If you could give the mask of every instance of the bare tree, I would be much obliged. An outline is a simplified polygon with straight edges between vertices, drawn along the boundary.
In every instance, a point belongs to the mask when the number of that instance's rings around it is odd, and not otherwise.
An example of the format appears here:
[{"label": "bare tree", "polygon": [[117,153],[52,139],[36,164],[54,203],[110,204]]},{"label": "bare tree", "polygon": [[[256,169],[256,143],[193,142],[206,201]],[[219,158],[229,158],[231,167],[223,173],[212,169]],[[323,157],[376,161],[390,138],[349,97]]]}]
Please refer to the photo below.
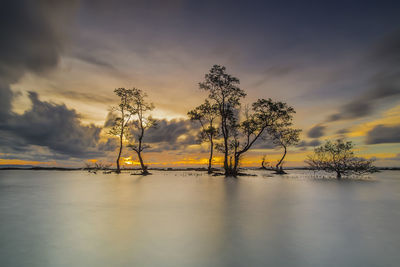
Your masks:
[{"label": "bare tree", "polygon": [[104,171],[108,170],[111,166],[112,165],[108,163],[104,163],[100,161],[97,161],[93,163],[91,162],[86,162],[84,163],[85,165],[84,169],[87,170],[89,171],[87,172],[91,172],[95,173],[100,170],[104,170]]},{"label": "bare tree", "polygon": [[133,94],[131,106],[131,114],[133,117],[132,121],[129,125],[131,129],[129,139],[134,142],[128,145],[131,149],[137,153],[142,170],[142,174],[146,175],[149,174],[148,168],[144,163],[142,155],[143,150],[149,147],[148,145],[144,144],[144,137],[145,133],[148,129],[156,126],[156,121],[148,112],[154,109],[154,104],[146,101],[147,94],[141,90],[136,88],[132,88]]},{"label": "bare tree", "polygon": [[365,158],[356,157],[353,151],[354,145],[352,142],[339,139],[334,142],[328,141],[323,145],[314,149],[314,154],[309,156],[306,162],[312,169],[316,170],[320,170],[328,172],[332,172],[336,173],[337,179],[341,179],[344,174],[345,176],[352,175],[359,175],[376,172],[377,168],[372,165],[373,161],[364,159]]},{"label": "bare tree", "polygon": [[218,129],[216,125],[216,120],[218,117],[218,107],[216,104],[212,105],[210,103],[207,99],[205,102],[199,106],[192,110],[187,113],[191,121],[197,121],[201,124],[200,141],[206,141],[210,143],[210,149],[208,165],[208,174],[212,173],[212,165],[214,146],[214,140],[218,134]]},{"label": "bare tree", "polygon": [[301,131],[300,129],[295,129],[284,126],[285,127],[280,127],[279,125],[275,127],[271,127],[268,132],[271,139],[274,144],[283,148],[284,152],[282,156],[275,166],[275,170],[277,174],[286,174],[283,170],[283,162],[287,153],[287,147],[289,146],[298,144],[299,140],[299,135]]},{"label": "bare tree", "polygon": [[126,133],[126,128],[132,116],[133,111],[132,102],[134,95],[134,90],[132,89],[118,88],[113,91],[120,99],[119,105],[112,107],[112,111],[116,116],[113,122],[112,129],[108,132],[113,135],[118,136],[119,140],[119,147],[118,154],[116,162],[117,168],[116,172],[120,174],[120,158],[122,153],[123,147],[123,141],[125,137]]}]

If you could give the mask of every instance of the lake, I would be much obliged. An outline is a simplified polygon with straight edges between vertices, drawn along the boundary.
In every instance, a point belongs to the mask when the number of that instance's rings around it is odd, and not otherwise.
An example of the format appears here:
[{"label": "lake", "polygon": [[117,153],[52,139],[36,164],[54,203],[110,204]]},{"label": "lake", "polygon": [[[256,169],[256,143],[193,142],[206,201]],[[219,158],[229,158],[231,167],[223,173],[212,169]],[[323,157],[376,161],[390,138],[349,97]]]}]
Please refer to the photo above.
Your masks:
[{"label": "lake", "polygon": [[1,170],[0,175],[0,266],[8,267],[21,266],[37,267],[80,266],[188,266],[352,266],[400,266],[400,171],[385,171],[372,175],[369,179],[340,181],[312,176],[312,172],[294,170],[284,176],[275,176],[266,171],[248,171],[259,176],[233,178],[213,177],[201,172],[175,171],[153,171],[153,175],[145,177],[123,174],[93,174],[82,171],[49,171]]}]

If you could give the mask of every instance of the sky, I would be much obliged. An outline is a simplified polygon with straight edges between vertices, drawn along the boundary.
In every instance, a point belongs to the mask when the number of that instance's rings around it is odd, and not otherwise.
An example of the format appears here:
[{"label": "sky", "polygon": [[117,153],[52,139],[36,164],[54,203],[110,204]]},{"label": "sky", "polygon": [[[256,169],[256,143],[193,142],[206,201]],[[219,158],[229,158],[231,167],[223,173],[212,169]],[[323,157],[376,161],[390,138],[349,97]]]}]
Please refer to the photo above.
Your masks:
[{"label": "sky", "polygon": [[[159,119],[159,127],[150,131],[144,140],[152,146],[144,154],[144,159],[150,167],[204,166],[207,161],[208,144],[199,144],[197,137],[199,125],[188,121],[187,112],[202,103],[208,95],[197,87],[213,64],[225,65],[228,73],[240,78],[240,87],[248,93],[242,105],[249,104],[260,98],[270,98],[287,103],[295,108],[294,126],[302,129],[300,145],[290,147],[284,166],[304,166],[304,159],[320,144],[329,139],[345,138],[355,143],[357,155],[374,159],[377,166],[400,166],[400,15],[400,3],[396,1],[193,1],[189,0],[85,1],[5,0],[0,5],[0,164],[82,167],[85,162],[115,162],[117,140],[108,134],[107,123],[111,107],[119,102],[112,90],[121,87],[143,89],[156,107],[152,115]],[[268,161],[275,162],[283,151],[260,141],[243,159],[243,166],[260,166],[262,156],[266,155]],[[124,148],[123,165],[136,166],[137,159],[131,150]],[[216,155],[215,164],[221,163],[221,155]]]}]

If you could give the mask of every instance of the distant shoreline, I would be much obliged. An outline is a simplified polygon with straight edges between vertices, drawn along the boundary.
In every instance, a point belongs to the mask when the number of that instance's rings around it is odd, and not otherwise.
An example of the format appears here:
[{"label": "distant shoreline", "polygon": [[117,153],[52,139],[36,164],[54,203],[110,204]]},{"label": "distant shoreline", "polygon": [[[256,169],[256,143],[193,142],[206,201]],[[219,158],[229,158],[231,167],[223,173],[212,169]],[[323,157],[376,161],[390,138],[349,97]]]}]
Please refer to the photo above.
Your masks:
[{"label": "distant shoreline", "polygon": [[[6,166],[4,167],[0,166],[0,171],[3,170],[35,170],[58,171],[80,171],[97,170],[95,169],[80,168],[56,167],[52,167],[30,166],[23,166],[19,167],[15,166]],[[207,168],[197,168],[193,167],[185,168],[173,168],[149,168],[149,170],[162,171],[207,171]],[[399,171],[400,167],[378,167],[377,169],[381,171],[388,170]],[[312,171],[312,169],[305,167],[289,167],[284,170],[308,170]],[[140,171],[140,168],[127,168],[125,169],[121,169],[121,171]],[[252,167],[244,168],[242,170],[263,170],[262,168]],[[110,168],[105,169],[99,169],[96,171],[116,171],[116,169]],[[268,169],[265,171],[275,171],[272,169]],[[221,169],[215,169],[215,171],[219,171]]]}]

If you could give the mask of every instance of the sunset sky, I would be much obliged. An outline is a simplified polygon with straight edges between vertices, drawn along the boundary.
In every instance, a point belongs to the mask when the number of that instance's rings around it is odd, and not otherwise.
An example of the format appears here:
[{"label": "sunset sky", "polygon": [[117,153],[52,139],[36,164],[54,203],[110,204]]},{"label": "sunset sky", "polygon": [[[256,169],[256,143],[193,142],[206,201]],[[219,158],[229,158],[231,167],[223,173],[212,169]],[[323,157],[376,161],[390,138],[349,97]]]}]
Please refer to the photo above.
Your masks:
[{"label": "sunset sky", "polygon": [[[150,101],[155,104],[154,116],[160,120],[158,128],[150,131],[145,140],[152,146],[143,156],[150,167],[206,166],[208,144],[198,145],[196,139],[198,125],[189,122],[186,113],[203,102],[207,95],[197,87],[213,64],[225,65],[228,73],[240,78],[240,87],[248,93],[243,104],[248,104],[259,98],[269,98],[286,102],[295,108],[294,125],[302,130],[300,145],[290,148],[285,166],[304,166],[304,159],[314,148],[325,140],[344,137],[356,143],[358,155],[375,159],[378,166],[400,166],[400,1],[191,1],[187,0],[95,1],[59,1],[7,0],[0,3],[0,164],[18,164],[52,166],[80,167],[88,161],[114,162],[116,157],[116,140],[109,136],[104,128],[110,108],[119,101],[112,91],[119,87],[137,87],[147,92]],[[267,160],[275,162],[282,152],[261,141],[243,159],[244,166],[259,166],[262,155],[267,155]],[[137,159],[132,151],[126,148],[123,157],[126,165],[135,165]],[[220,154],[215,161],[220,162]]]}]

